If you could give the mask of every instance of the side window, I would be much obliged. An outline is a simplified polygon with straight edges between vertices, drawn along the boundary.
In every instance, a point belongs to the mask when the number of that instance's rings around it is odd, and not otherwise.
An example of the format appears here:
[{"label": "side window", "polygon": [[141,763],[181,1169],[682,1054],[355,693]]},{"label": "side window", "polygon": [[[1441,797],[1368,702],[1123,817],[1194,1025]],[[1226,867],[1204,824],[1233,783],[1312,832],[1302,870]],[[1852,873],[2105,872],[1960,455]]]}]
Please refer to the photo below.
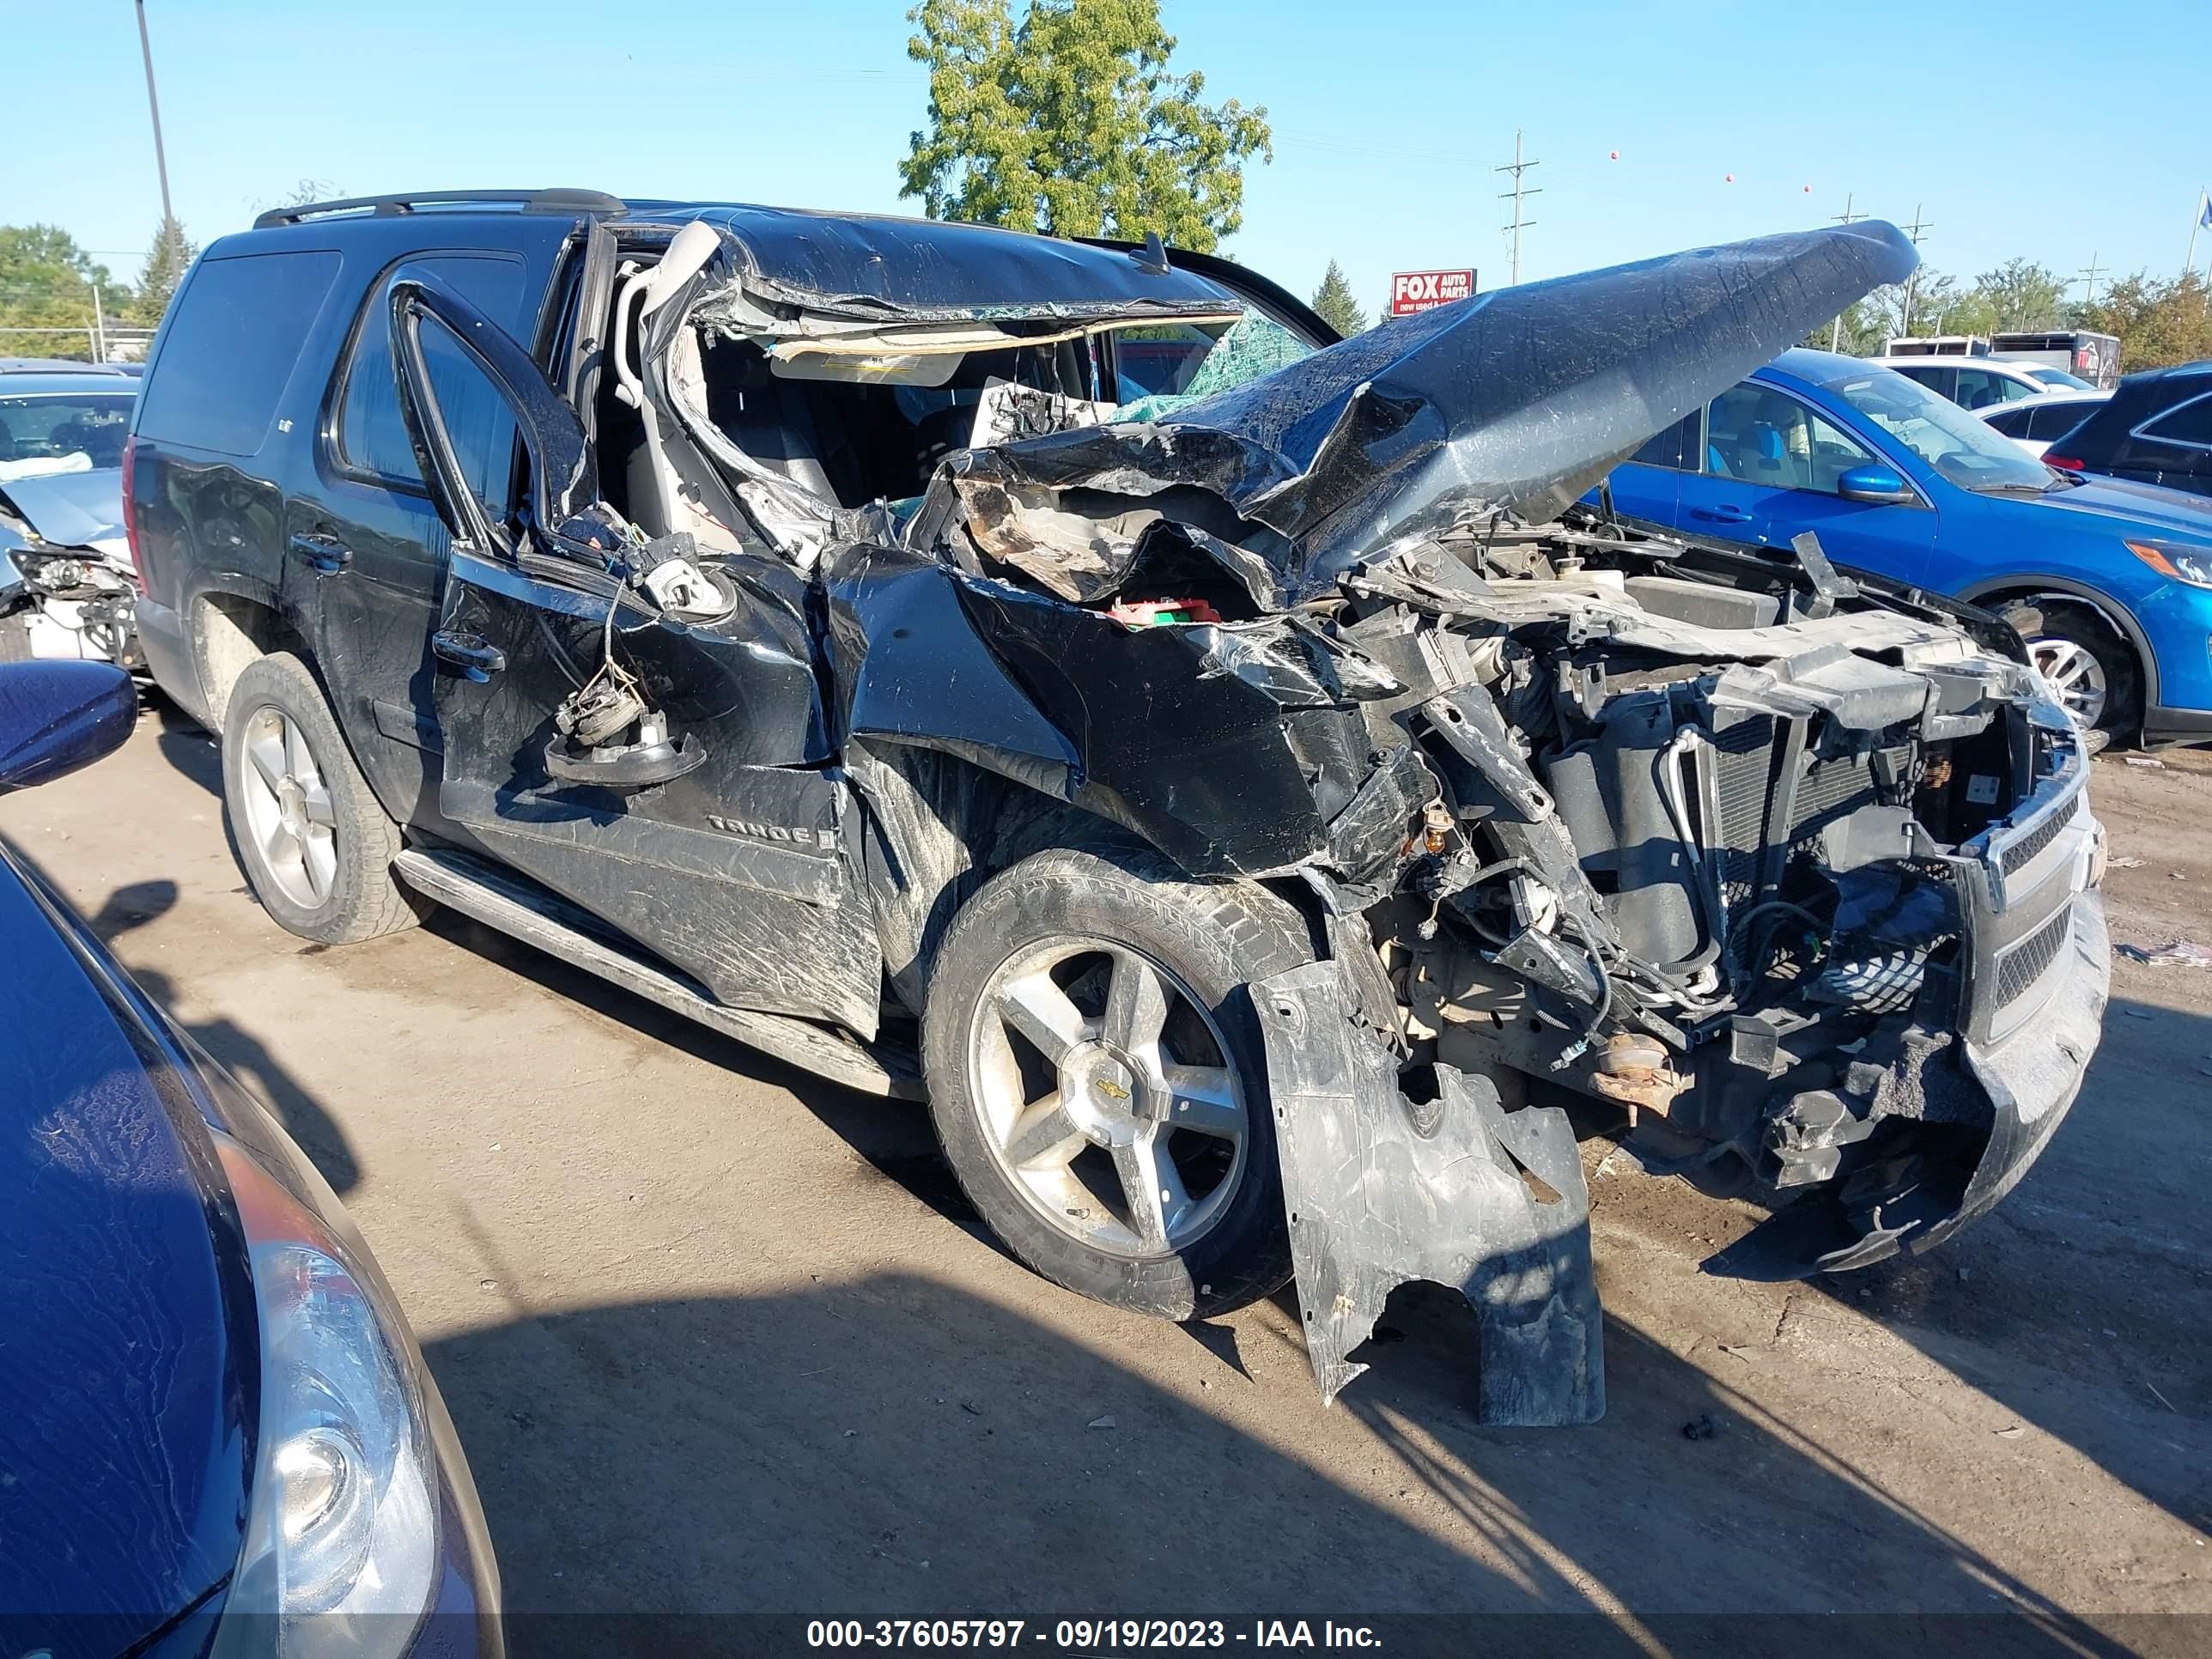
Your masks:
[{"label": "side window", "polygon": [[[336,431],[337,456],[347,470],[420,495],[424,485],[401,412],[390,342],[389,314],[385,301],[386,271],[370,287],[345,364]],[[482,373],[441,325],[430,320],[421,331],[433,388],[470,483],[495,515],[507,508],[514,447],[514,418]],[[489,253],[427,257],[407,261],[442,279],[502,327],[514,328],[521,303],[524,270],[514,256]]]},{"label": "side window", "polygon": [[1697,469],[1700,426],[1704,410],[1696,410],[1650,438],[1629,459],[1635,463],[1671,469],[1693,471]]},{"label": "side window", "polygon": [[2212,450],[2212,393],[2208,393],[2159,415],[2137,429],[2136,436],[2161,444]]},{"label": "side window", "polygon": [[1771,488],[1808,489],[1833,494],[1839,474],[1873,459],[1863,447],[1795,397],[1755,383],[1744,383],[1723,394],[1711,405],[1705,470],[1708,474]]},{"label": "side window", "polygon": [[334,284],[341,262],[336,251],[307,251],[202,260],[195,268],[176,304],[158,360],[151,366],[140,402],[136,430],[150,438],[246,458],[257,453],[265,441],[301,349]]},{"label": "side window", "polygon": [[2032,435],[2033,410],[2007,410],[1986,415],[1984,418],[1988,425],[2008,436],[2018,439]]},{"label": "side window", "polygon": [[2032,407],[2027,410],[2025,433],[2014,433],[2035,441],[2054,440],[2069,431],[2094,411],[2083,405],[2062,404],[2057,405]]},{"label": "side window", "polygon": [[1967,410],[1978,410],[2002,401],[2004,382],[2001,378],[1982,369],[1959,369],[1957,373],[1957,386],[1953,398]]},{"label": "side window", "polygon": [[2039,395],[2049,388],[2008,377],[1996,377],[1999,401],[2010,403]]},{"label": "side window", "polygon": [[1939,394],[1947,397],[1954,397],[1957,381],[1957,372],[1951,367],[1931,365],[1921,366],[1896,365],[1899,372]]}]

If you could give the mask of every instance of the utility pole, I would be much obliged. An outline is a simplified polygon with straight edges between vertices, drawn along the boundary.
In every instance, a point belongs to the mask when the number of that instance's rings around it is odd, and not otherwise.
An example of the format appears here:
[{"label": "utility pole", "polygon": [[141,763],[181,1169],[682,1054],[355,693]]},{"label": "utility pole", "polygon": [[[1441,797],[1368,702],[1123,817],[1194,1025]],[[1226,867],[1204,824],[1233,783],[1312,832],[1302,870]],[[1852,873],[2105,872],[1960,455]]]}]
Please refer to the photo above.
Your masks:
[{"label": "utility pole", "polygon": [[1521,231],[1535,222],[1523,221],[1522,211],[1523,198],[1541,192],[1540,188],[1523,188],[1522,176],[1527,170],[1540,164],[1538,161],[1523,161],[1522,131],[1516,129],[1515,162],[1492,170],[1513,174],[1513,188],[1509,191],[1499,193],[1501,200],[1510,197],[1513,203],[1513,219],[1510,225],[1504,228],[1511,236],[1510,283],[1516,286],[1520,280]]},{"label": "utility pole", "polygon": [[93,361],[97,363],[106,363],[107,356],[104,316],[99,283],[96,280],[91,285],[94,316],[93,331]]},{"label": "utility pole", "polygon": [[[1869,216],[1855,214],[1852,210],[1855,192],[1847,192],[1846,207],[1843,213],[1834,216],[1834,222],[1847,227],[1853,222]],[[1831,351],[1834,352],[1839,349],[1841,317],[1839,313],[1832,325]]]},{"label": "utility pole", "polygon": [[163,211],[163,235],[168,234],[168,228],[174,222],[172,210],[149,33],[146,19],[144,0],[136,0],[136,9],[146,78]]},{"label": "utility pole", "polygon": [[[1919,270],[1917,267],[1903,285],[1903,303],[1900,333],[1910,335],[1912,305],[1915,297]],[[1923,240],[1924,233],[1934,227],[1923,218],[1923,204],[1916,204],[1914,222],[1902,228],[1908,233],[1909,240],[1917,249]]]},{"label": "utility pole", "polygon": [[2088,265],[2081,269],[2076,275],[2086,283],[2085,304],[2094,306],[2095,287],[2098,279],[2106,270],[2098,264],[2098,253],[2093,249],[2092,258]]}]

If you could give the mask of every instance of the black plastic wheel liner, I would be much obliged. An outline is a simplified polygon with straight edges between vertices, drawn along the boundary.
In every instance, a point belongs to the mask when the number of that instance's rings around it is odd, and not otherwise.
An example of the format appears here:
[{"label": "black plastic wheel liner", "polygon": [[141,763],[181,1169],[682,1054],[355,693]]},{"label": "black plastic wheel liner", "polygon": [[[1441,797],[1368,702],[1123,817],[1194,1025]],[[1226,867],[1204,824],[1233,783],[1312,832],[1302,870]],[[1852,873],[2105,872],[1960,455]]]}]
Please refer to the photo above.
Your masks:
[{"label": "black plastic wheel liner", "polygon": [[1592,1263],[1587,1189],[1572,1129],[1563,1109],[1528,1107],[1508,1112],[1488,1079],[1440,1066],[1440,1110],[1414,1110],[1398,1090],[1396,1054],[1355,1019],[1338,963],[1311,963],[1254,985],[1251,994],[1267,1043],[1269,1086],[1307,1347],[1325,1402],[1368,1367],[1348,1358],[1368,1336],[1395,1285],[1419,1279],[1461,1291],[1480,1322],[1477,1418],[1486,1425],[1553,1426],[1594,1423],[1604,1412],[1601,1319]]}]

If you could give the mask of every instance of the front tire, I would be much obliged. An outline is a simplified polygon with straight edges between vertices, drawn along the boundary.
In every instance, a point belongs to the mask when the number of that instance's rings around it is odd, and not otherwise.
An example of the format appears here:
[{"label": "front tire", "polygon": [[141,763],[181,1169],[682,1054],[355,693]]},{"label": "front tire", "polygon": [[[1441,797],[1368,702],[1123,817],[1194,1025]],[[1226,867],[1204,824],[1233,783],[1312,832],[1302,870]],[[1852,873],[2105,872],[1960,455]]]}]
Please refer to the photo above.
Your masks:
[{"label": "front tire", "polygon": [[255,895],[270,915],[293,933],[324,944],[356,943],[413,927],[420,918],[412,895],[394,878],[391,867],[402,845],[398,828],[382,810],[357,768],[313,676],[296,656],[281,653],[258,658],[241,671],[227,701],[222,749],[226,806],[235,843]]},{"label": "front tire", "polygon": [[2091,605],[2068,600],[2047,599],[2009,606],[2002,614],[2027,643],[2031,660],[2059,692],[2062,700],[2084,729],[2111,741],[2124,740],[2140,729],[2142,715],[2141,677],[2132,649]]},{"label": "front tire", "polygon": [[1248,987],[1313,958],[1304,920],[1284,901],[1255,884],[1194,883],[1149,850],[1048,849],[1000,873],[975,895],[949,927],[933,969],[923,1022],[923,1063],[938,1135],[964,1192],[992,1231],[1024,1263],[1060,1285],[1110,1305],[1176,1321],[1215,1315],[1272,1293],[1291,1277],[1291,1262],[1262,1040]]}]

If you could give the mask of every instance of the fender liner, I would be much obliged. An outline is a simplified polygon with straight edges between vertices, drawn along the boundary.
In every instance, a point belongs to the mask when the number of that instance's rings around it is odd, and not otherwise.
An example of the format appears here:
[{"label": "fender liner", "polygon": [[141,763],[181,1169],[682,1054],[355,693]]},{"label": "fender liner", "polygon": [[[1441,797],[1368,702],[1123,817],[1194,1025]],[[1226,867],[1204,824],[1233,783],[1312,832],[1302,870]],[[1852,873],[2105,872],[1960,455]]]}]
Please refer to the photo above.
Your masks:
[{"label": "fender liner", "polygon": [[1563,1109],[1527,1107],[1509,1113],[1488,1078],[1438,1066],[1439,1100],[1417,1107],[1399,1093],[1396,1058],[1382,1037],[1352,1018],[1353,998],[1339,964],[1316,962],[1254,985],[1253,1001],[1262,1027],[1290,1231],[1309,1353],[1325,1403],[1368,1367],[1348,1356],[1368,1335],[1396,1285],[1422,1279],[1460,1291],[1477,1315],[1480,1329],[1478,1419],[1487,1425],[1555,1426],[1593,1423],[1604,1414],[1601,1318],[1592,1266],[1587,1188],[1573,1132]]}]

